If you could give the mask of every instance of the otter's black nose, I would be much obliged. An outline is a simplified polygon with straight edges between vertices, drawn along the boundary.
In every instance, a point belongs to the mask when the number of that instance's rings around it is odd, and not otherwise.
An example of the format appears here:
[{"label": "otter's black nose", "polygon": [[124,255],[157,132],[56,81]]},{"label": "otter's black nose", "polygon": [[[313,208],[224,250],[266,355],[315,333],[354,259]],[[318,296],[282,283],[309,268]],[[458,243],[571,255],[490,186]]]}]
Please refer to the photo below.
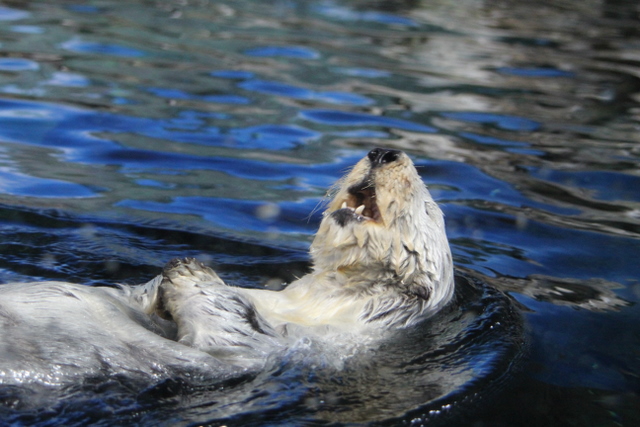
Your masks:
[{"label": "otter's black nose", "polygon": [[391,163],[397,160],[401,153],[401,151],[397,150],[381,148],[375,148],[368,153],[368,157],[373,167],[380,166],[384,164]]}]

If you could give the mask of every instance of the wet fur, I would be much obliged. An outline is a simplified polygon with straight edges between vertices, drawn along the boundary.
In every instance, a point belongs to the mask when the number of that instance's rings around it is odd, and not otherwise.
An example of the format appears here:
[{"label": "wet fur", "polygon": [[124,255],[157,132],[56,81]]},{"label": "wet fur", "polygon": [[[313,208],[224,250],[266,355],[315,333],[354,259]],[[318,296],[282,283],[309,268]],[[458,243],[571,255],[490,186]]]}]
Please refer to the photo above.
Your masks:
[{"label": "wet fur", "polygon": [[444,306],[453,294],[453,268],[441,211],[430,195],[408,156],[398,151],[377,149],[356,164],[349,174],[343,178],[326,210],[311,249],[313,270],[281,291],[239,288],[226,285],[212,270],[194,259],[172,260],[157,278],[139,287],[95,288],[59,282],[10,284],[0,286],[0,383],[60,383],[84,376],[122,372],[156,378],[167,377],[177,367],[193,366],[209,375],[225,375],[236,370],[260,367],[268,356],[294,346],[299,340],[311,338],[335,345],[341,342],[365,345],[390,330],[410,326],[430,316]]}]

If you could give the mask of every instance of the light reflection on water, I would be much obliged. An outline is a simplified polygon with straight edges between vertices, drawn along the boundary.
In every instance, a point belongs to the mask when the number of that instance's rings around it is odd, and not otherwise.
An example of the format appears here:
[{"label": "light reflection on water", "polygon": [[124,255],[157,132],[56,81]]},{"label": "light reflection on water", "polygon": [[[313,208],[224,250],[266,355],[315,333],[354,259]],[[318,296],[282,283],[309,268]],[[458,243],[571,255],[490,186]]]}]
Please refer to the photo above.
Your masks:
[{"label": "light reflection on water", "polygon": [[[197,255],[212,260],[226,277],[252,287],[274,278],[285,282],[305,270],[306,249],[317,226],[322,199],[330,185],[374,145],[404,149],[416,160],[420,173],[444,208],[456,265],[509,293],[523,306],[531,330],[533,366],[511,399],[481,420],[492,423],[517,415],[531,425],[574,422],[632,424],[638,389],[638,298],[640,213],[638,184],[639,130],[638,10],[634,1],[566,2],[559,5],[509,1],[502,7],[481,1],[447,2],[350,2],[240,1],[229,3],[202,0],[185,2],[98,2],[53,4],[45,1],[6,2],[0,9],[0,198],[4,238],[0,258],[0,276],[4,281],[63,277],[93,283],[146,281],[171,257]],[[520,415],[522,402],[536,402]]]}]

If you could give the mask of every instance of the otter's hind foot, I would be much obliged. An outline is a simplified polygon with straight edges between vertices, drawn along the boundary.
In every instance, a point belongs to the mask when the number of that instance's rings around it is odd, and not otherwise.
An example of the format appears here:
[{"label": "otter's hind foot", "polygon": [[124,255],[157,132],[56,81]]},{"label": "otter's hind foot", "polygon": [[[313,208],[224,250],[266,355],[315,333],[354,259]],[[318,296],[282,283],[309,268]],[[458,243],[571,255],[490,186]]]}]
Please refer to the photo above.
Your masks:
[{"label": "otter's hind foot", "polygon": [[168,262],[164,268],[162,274],[164,284],[169,283],[176,287],[208,287],[216,285],[224,285],[222,279],[210,268],[201,262],[194,258],[177,258]]}]

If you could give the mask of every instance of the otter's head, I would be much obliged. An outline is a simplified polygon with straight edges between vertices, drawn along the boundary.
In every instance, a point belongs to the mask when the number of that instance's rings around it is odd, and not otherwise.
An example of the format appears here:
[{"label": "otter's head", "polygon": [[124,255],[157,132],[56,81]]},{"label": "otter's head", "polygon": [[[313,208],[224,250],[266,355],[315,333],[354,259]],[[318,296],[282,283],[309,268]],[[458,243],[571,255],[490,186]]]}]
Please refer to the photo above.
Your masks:
[{"label": "otter's head", "polygon": [[441,210],[432,198],[409,157],[401,151],[377,148],[368,153],[339,183],[339,188],[326,210],[311,249],[315,272],[335,272],[343,277],[345,285],[364,288],[375,285],[396,286],[399,290],[446,302],[452,294],[453,268]]}]

